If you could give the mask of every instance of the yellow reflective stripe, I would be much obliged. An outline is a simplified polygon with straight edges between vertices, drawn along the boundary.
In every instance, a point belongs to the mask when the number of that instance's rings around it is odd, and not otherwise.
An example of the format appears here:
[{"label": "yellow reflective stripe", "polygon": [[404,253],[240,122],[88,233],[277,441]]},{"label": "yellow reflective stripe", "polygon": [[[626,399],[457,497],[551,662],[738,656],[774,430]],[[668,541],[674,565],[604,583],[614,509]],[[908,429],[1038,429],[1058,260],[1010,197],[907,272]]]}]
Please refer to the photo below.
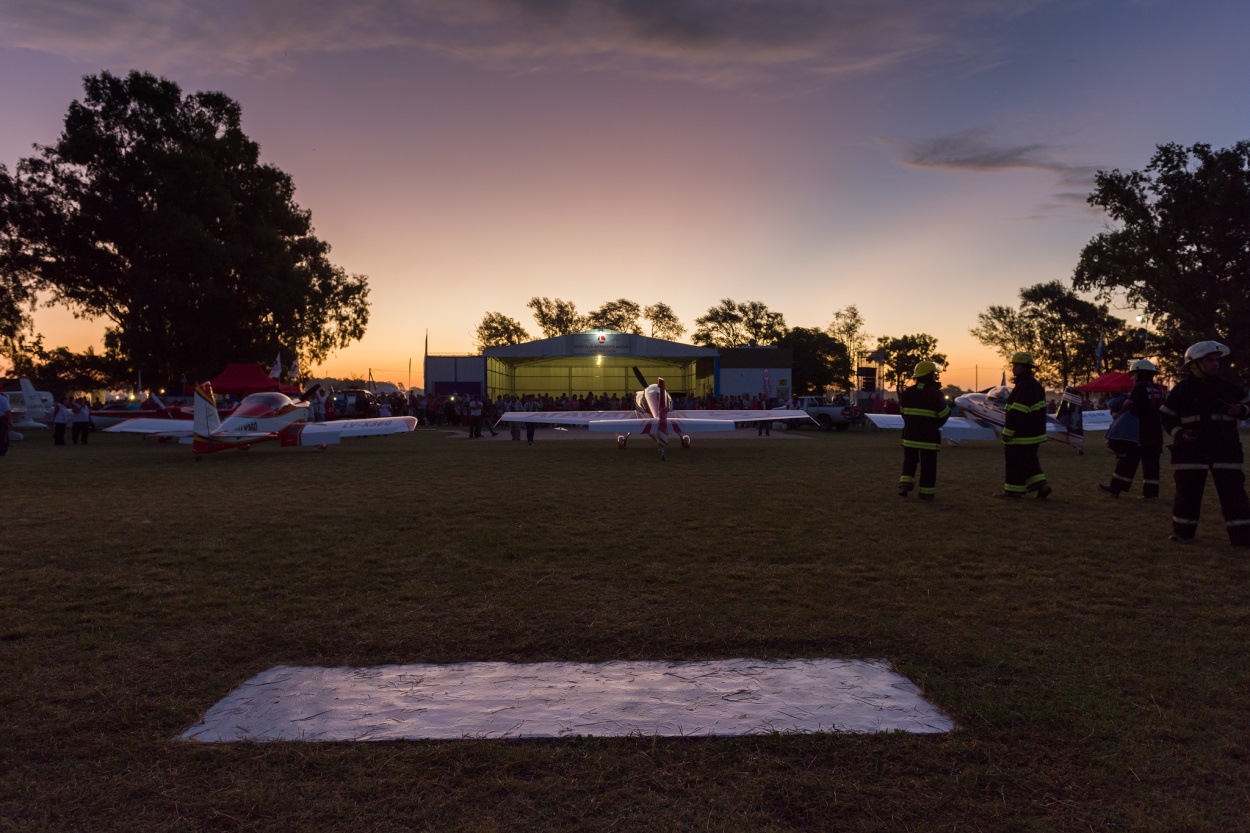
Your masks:
[{"label": "yellow reflective stripe", "polygon": [[920,416],[937,418],[938,414],[936,411],[930,409],[904,408],[900,411],[903,415]]},{"label": "yellow reflective stripe", "polygon": [[1167,415],[1176,416],[1176,412],[1167,406],[1164,405],[1159,408],[1160,413],[1169,414]]},{"label": "yellow reflective stripe", "polygon": [[1027,490],[1025,486],[1018,486],[1010,484],[1004,484],[1004,490],[1008,492],[1024,494]]},{"label": "yellow reflective stripe", "polygon": [[950,413],[950,408],[948,406],[943,408],[939,413],[938,411],[937,417],[940,418],[948,417]]},{"label": "yellow reflective stripe", "polygon": [[914,476],[902,475],[900,477],[900,482],[909,484],[914,482]]},{"label": "yellow reflective stripe", "polygon": [[1045,435],[1035,436],[1020,436],[1009,438],[1006,437],[1006,432],[1004,432],[1004,436],[1003,443],[1011,445],[1022,445],[1039,444],[1044,442],[1048,439]]},{"label": "yellow reflective stripe", "polygon": [[1174,524],[1191,525],[1196,525],[1200,522],[1195,519],[1187,519],[1174,516],[1172,520]]},{"label": "yellow reflective stripe", "polygon": [[1202,417],[1199,415],[1193,415],[1191,416],[1181,417],[1179,421],[1183,424],[1188,424],[1200,421]]},{"label": "yellow reflective stripe", "polygon": [[1030,486],[1040,482],[1044,482],[1046,479],[1046,475],[1038,473],[1029,478],[1026,482],[1026,486]]},{"label": "yellow reflective stripe", "polygon": [[919,488],[919,494],[927,494],[931,495],[936,494],[936,487],[923,487],[923,486]]},{"label": "yellow reflective stripe", "polygon": [[904,447],[922,450],[931,450],[936,451],[940,450],[940,444],[911,440],[903,440],[902,444]]}]

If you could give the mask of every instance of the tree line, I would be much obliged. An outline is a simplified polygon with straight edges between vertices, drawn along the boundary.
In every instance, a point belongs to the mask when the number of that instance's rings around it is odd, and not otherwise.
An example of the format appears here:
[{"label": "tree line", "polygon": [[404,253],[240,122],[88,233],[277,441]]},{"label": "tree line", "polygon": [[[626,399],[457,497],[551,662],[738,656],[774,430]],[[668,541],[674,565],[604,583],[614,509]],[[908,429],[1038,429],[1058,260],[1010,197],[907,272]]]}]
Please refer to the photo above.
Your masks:
[{"label": "tree line", "polygon": [[[240,356],[294,356],[307,368],[364,336],[369,320],[368,279],[332,264],[329,244],[315,236],[310,213],[295,202],[292,177],[260,159],[259,146],[242,132],[240,105],[220,91],[185,95],[174,82],[134,70],[124,77],[105,72],[84,78],[84,96],[69,105],[61,135],[10,170],[0,163],[0,350],[21,372],[86,388],[126,383],[140,371],[154,384],[207,377]],[[1243,379],[1250,370],[1250,332],[1244,326],[1250,303],[1250,141],[1217,150],[1206,144],[1161,144],[1143,171],[1099,171],[1087,203],[1107,213],[1110,225],[1083,248],[1070,278],[1022,288],[1018,306],[993,305],[979,314],[970,334],[1006,358],[1019,349],[1034,353],[1042,380],[1058,387],[1085,380],[1102,368],[1123,368],[1131,357],[1149,355],[1174,371],[1188,343],[1214,338],[1231,346],[1230,368]],[[763,302],[725,299],[694,320],[691,341],[708,346],[779,345],[794,349],[796,388],[848,387],[869,339],[854,305],[835,312],[825,328],[791,327]],[[668,304],[614,299],[583,315],[571,301],[535,296],[528,305],[544,338],[599,327],[675,340],[688,332]],[[103,354],[46,348],[32,323],[39,299],[106,322]],[[897,388],[916,360],[942,360],[935,338],[922,334],[877,337],[874,351],[888,383]],[[476,327],[480,348],[529,340],[520,322],[492,311]],[[1141,311],[1137,328],[1112,311]]]}]

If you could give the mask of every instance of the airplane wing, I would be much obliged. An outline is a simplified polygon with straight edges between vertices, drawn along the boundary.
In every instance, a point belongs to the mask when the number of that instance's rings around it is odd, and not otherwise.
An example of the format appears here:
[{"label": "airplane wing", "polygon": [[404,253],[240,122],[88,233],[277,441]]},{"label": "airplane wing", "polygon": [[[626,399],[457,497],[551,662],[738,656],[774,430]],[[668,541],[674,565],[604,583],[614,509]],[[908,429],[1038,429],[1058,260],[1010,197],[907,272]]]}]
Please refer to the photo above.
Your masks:
[{"label": "airplane wing", "polygon": [[512,422],[589,426],[593,423],[604,421],[637,420],[641,422],[646,420],[639,419],[635,411],[558,411],[556,412],[509,412],[500,416],[497,423]]},{"label": "airplane wing", "polygon": [[[659,420],[653,417],[640,418],[636,417],[627,419],[617,419],[597,420],[587,425],[590,432],[606,432],[622,434],[629,433],[648,435],[658,428]],[[735,423],[731,420],[697,419],[674,418],[670,415],[668,419],[668,429],[670,433],[683,434],[707,432],[732,431],[736,428]]]},{"label": "airplane wing", "polygon": [[284,428],[279,434],[282,444],[288,446],[315,446],[336,444],[343,438],[386,435],[406,433],[416,430],[417,418],[409,416],[377,418],[357,419],[319,423],[298,422]]},{"label": "airplane wing", "polygon": [[[969,440],[996,440],[998,435],[993,429],[972,420],[960,417],[952,417],[941,427],[941,436],[945,439],[960,441]],[[882,414],[866,414],[865,416],[879,428],[894,430],[901,430],[903,426],[903,419],[902,415]]]},{"label": "airplane wing", "polygon": [[171,420],[166,418],[138,417],[122,421],[117,424],[101,429],[105,432],[112,433],[135,433],[159,437],[177,438],[190,437],[194,434],[192,422],[187,420]]},{"label": "airplane wing", "polygon": [[1113,421],[1110,410],[1096,410],[1082,412],[1082,423],[1084,431],[1103,431],[1108,429]]},{"label": "airplane wing", "polygon": [[753,409],[714,409],[712,410],[679,410],[671,411],[668,415],[670,419],[687,420],[718,420],[739,423],[780,421],[794,419],[811,420],[811,416],[802,410],[789,410],[783,409],[775,410]]}]

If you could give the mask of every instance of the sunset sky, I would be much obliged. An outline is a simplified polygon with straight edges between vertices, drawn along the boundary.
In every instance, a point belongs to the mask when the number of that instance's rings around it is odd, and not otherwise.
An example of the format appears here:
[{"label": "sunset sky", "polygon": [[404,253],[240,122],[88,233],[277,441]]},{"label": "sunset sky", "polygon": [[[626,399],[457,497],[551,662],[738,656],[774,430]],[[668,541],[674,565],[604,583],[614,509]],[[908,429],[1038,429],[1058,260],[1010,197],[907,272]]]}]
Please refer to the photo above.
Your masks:
[{"label": "sunset sky", "polygon": [[[0,161],[10,169],[37,144],[53,143],[84,75],[138,69],[169,77],[187,92],[219,89],[242,103],[244,131],[261,145],[262,160],[287,171],[336,265],[370,278],[372,313],[366,337],[315,369],[320,376],[365,373],[387,380],[419,384],[425,334],[432,352],[472,352],[476,325],[488,310],[510,315],[539,337],[526,301],[536,295],[572,300],[583,313],[617,297],[672,306],[686,326],[723,298],[762,301],[794,326],[825,327],[835,310],[857,304],[872,335],[933,334],[950,362],[944,380],[968,387],[998,379],[1002,361],[967,334],[989,304],[1016,304],[1020,287],[1070,276],[1082,247],[1106,222],[1085,203],[1096,169],[1141,169],[1161,142],[1228,144],[1250,137],[1250,4],[1242,0],[358,0],[352,3],[317,0],[0,0]],[[49,345],[81,349],[101,341],[104,324],[41,308],[35,323]]]}]

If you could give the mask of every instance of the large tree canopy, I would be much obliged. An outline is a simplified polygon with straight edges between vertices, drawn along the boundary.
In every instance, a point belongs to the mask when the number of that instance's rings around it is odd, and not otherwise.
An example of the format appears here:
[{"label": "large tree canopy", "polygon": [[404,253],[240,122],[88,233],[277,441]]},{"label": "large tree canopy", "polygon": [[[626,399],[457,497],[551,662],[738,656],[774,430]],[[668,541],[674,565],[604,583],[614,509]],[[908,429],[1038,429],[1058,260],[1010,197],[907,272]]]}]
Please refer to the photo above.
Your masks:
[{"label": "large tree canopy", "polygon": [[493,347],[523,343],[530,340],[530,336],[516,320],[500,312],[487,312],[476,328],[476,339],[479,350],[483,350]]},{"label": "large tree canopy", "polygon": [[16,190],[22,258],[10,259],[8,266],[78,314],[108,319],[105,346],[157,382],[210,377],[230,360],[255,360],[280,352],[314,364],[363,335],[368,319],[367,278],[348,274],[328,261],[329,246],[313,235],[309,213],[295,204],[293,180],[278,168],[259,163],[259,147],[242,132],[240,105],[220,92],[200,92],[185,97],[176,83],[137,71],[123,78],[105,72],[84,79],[84,99],[71,103],[60,139],[19,164]]},{"label": "large tree canopy", "polygon": [[937,338],[924,333],[897,337],[883,336],[877,339],[877,352],[882,358],[882,370],[884,381],[897,390],[901,389],[907,380],[911,378],[915,365],[922,361],[928,360],[940,365],[945,364],[945,356],[937,352]]},{"label": "large tree canopy", "polygon": [[815,328],[794,327],[790,329],[778,342],[779,346],[790,348],[793,352],[792,390],[798,393],[824,394],[827,389],[837,386],[849,387],[850,363],[844,346],[825,331]]},{"label": "large tree canopy", "polygon": [[706,314],[695,319],[696,329],[692,335],[692,343],[712,347],[735,347],[744,346],[752,342],[762,345],[776,344],[784,335],[787,328],[782,314],[772,311],[762,302],[754,301],[739,303],[726,297],[716,306],[709,309]]},{"label": "large tree canopy", "polygon": [[686,329],[670,306],[661,302],[643,308],[642,316],[651,324],[650,337],[674,341],[684,333]]},{"label": "large tree canopy", "polygon": [[864,352],[869,336],[865,330],[865,323],[856,305],[849,305],[845,309],[835,311],[832,316],[832,320],[826,329],[827,334],[841,344],[851,363],[857,368],[860,361],[860,354]]},{"label": "large tree canopy", "polygon": [[558,298],[534,297],[526,305],[532,310],[536,322],[546,338],[550,338],[580,332],[584,329],[585,318],[578,314],[575,304]]},{"label": "large tree canopy", "polygon": [[641,335],[642,331],[638,321],[642,311],[639,304],[624,298],[607,302],[597,309],[588,313],[584,320],[585,329],[594,329],[598,328],[615,330],[620,332]]},{"label": "large tree canopy", "polygon": [[1158,335],[1159,359],[1175,368],[1188,344],[1207,339],[1220,339],[1232,348],[1230,363],[1243,379],[1250,373],[1250,329],[1244,325],[1250,318],[1250,272],[1250,141],[1241,141],[1230,148],[1213,151],[1209,145],[1160,145],[1145,171],[1099,172],[1089,203],[1108,212],[1116,227],[1094,237],[1082,252],[1072,280],[1077,289],[1096,289],[1103,298],[1123,293],[1130,304],[1145,311]]},{"label": "large tree canopy", "polygon": [[1057,280],[1025,288],[1020,291],[1021,307],[992,306],[978,315],[978,325],[969,331],[972,335],[1007,359],[1016,351],[1030,352],[1036,363],[1036,374],[1039,381],[1057,388],[1088,379],[1097,373],[1099,343],[1102,342],[1102,365],[1104,369],[1125,370],[1129,360],[1141,352],[1141,340],[1132,335],[1124,321],[1111,314],[1106,305],[1098,305],[1084,299]]}]

